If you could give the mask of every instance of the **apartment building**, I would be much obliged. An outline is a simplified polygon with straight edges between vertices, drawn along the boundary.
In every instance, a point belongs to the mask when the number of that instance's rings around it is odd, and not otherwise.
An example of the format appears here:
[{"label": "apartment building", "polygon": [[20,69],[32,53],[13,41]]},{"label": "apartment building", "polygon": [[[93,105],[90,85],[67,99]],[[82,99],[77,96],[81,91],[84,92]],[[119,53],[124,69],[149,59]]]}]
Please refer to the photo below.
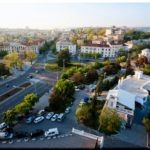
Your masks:
[{"label": "apartment building", "polygon": [[68,49],[70,54],[73,55],[77,54],[76,53],[76,44],[72,44],[71,42],[67,41],[60,41],[56,43],[56,49],[58,53],[60,51],[67,48]]},{"label": "apartment building", "polygon": [[109,90],[108,95],[107,93],[106,101],[104,107],[105,108],[109,107],[110,108],[116,109],[119,115],[127,122],[130,117],[130,119],[131,123],[134,117],[135,103],[136,102],[142,105],[147,101],[148,96],[150,93],[150,77],[145,75],[144,76],[142,71],[135,71],[135,75],[133,76],[127,76],[127,78],[123,79],[123,78],[118,81],[118,85],[112,90]]},{"label": "apartment building", "polygon": [[81,46],[81,52],[86,53],[92,52],[93,53],[95,52],[101,54],[102,57],[116,57],[118,53],[118,52],[120,49],[127,50],[126,46],[125,46],[121,44],[115,44],[108,43],[106,44],[87,44],[83,46]]},{"label": "apartment building", "polygon": [[25,42],[17,43],[13,42],[9,43],[2,43],[0,46],[0,50],[4,50],[9,52],[7,53],[18,52],[16,53],[21,53],[23,51],[29,50],[34,52],[38,54],[39,52],[40,47],[43,46],[44,42],[45,44],[45,40],[41,39],[36,39],[38,40],[35,40],[31,43]]}]

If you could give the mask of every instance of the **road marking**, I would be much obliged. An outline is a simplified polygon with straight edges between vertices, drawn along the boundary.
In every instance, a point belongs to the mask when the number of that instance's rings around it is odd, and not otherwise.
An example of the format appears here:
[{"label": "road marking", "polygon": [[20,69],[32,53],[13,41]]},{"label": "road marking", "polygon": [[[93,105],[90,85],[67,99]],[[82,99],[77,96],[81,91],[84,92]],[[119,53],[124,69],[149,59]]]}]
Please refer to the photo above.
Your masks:
[{"label": "road marking", "polygon": [[2,144],[6,144],[8,142],[6,141],[2,141]]}]

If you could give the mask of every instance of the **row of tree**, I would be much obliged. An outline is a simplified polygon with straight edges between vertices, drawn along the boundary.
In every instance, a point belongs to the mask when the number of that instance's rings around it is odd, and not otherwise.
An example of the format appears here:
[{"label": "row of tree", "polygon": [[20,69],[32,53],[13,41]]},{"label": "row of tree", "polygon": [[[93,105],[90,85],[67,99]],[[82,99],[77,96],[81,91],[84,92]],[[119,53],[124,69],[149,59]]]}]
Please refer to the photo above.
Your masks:
[{"label": "row of tree", "polygon": [[84,52],[86,53],[82,52],[80,53],[80,57],[87,58],[95,58],[93,59],[101,58],[101,54],[99,53],[93,52],[95,53],[89,52]]},{"label": "row of tree", "polygon": [[24,97],[24,101],[21,103],[17,105],[12,109],[11,110],[7,110],[7,111],[3,113],[2,118],[3,122],[5,122],[9,124],[13,124],[14,121],[17,121],[18,117],[21,116],[25,115],[27,113],[32,109],[35,104],[35,103],[39,101],[39,97],[36,95],[32,93],[33,94],[29,94]]},{"label": "row of tree", "polygon": [[6,55],[6,57],[5,55],[3,59],[5,63],[7,68],[12,69],[12,68],[15,69],[17,68],[22,69],[23,63],[24,65],[24,60],[26,60],[30,61],[31,65],[33,61],[38,58],[38,55],[36,54],[32,51],[25,51],[19,54],[17,53],[11,53]]}]

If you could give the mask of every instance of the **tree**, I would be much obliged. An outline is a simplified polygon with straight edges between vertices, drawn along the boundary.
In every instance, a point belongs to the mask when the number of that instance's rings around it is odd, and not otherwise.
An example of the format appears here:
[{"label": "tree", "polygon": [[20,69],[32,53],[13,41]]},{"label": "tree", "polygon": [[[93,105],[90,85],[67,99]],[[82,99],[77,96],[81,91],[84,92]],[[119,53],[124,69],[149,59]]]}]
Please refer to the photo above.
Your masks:
[{"label": "tree", "polygon": [[17,63],[19,59],[18,53],[11,53],[9,54],[4,57],[4,61],[6,65],[6,67],[16,69],[17,67]]},{"label": "tree", "polygon": [[14,111],[15,109],[16,114],[21,115],[22,115],[28,112],[32,106],[31,104],[24,102],[21,103],[15,106]]},{"label": "tree", "polygon": [[78,85],[84,82],[84,75],[80,73],[74,73],[72,77],[71,78],[72,81],[77,85]]},{"label": "tree", "polygon": [[39,56],[32,51],[28,50],[27,52],[26,50],[26,56],[27,60],[31,62],[31,66],[32,64],[32,63],[35,59],[39,58],[37,57]]},{"label": "tree", "polygon": [[74,93],[75,89],[73,83],[69,80],[64,80],[62,79],[58,81],[56,85],[56,87],[62,96],[67,97],[72,97],[72,96]]},{"label": "tree", "polygon": [[103,89],[103,79],[101,77],[98,81],[98,83],[96,87],[95,93],[99,95],[102,93]]},{"label": "tree", "polygon": [[135,63],[135,65],[141,67],[142,66],[143,68],[145,64],[148,64],[148,60],[146,56],[140,56]]},{"label": "tree", "polygon": [[54,111],[55,112],[59,112],[64,109],[66,103],[65,99],[57,88],[54,88],[50,96],[49,100],[50,110]]},{"label": "tree", "polygon": [[110,81],[109,80],[105,80],[103,83],[103,90],[109,90],[110,88]]},{"label": "tree", "polygon": [[86,79],[88,83],[90,83],[98,79],[98,74],[96,70],[92,68],[87,72]]},{"label": "tree", "polygon": [[8,68],[6,68],[5,64],[1,63],[0,64],[0,76],[6,75],[10,73],[9,72]]},{"label": "tree", "polygon": [[120,130],[120,128],[122,120],[115,109],[107,108],[105,108],[101,113],[101,115],[99,117],[99,121],[101,129],[105,134],[109,134],[108,135],[113,133],[119,130]]},{"label": "tree", "polygon": [[143,73],[147,75],[150,75],[150,65],[146,64],[148,65],[145,65],[145,67]]},{"label": "tree", "polygon": [[58,66],[63,67],[68,66],[68,65],[70,62],[70,57],[69,50],[67,49],[63,50],[61,50],[57,55],[57,60]]},{"label": "tree", "polygon": [[8,111],[4,112],[2,118],[3,122],[5,122],[9,124],[12,124],[14,120],[15,121],[17,119],[16,115],[16,111],[15,113],[14,109],[10,110],[6,110]]},{"label": "tree", "polygon": [[8,54],[8,52],[4,50],[0,50],[0,58],[4,58],[3,57]]},{"label": "tree", "polygon": [[119,57],[116,59],[117,63],[125,62],[126,61],[126,57],[124,56],[120,56],[122,57]]},{"label": "tree", "polygon": [[36,94],[32,93],[33,94],[29,94],[24,97],[24,102],[28,103],[32,106],[31,107],[35,105],[35,103],[39,101],[39,98]]}]

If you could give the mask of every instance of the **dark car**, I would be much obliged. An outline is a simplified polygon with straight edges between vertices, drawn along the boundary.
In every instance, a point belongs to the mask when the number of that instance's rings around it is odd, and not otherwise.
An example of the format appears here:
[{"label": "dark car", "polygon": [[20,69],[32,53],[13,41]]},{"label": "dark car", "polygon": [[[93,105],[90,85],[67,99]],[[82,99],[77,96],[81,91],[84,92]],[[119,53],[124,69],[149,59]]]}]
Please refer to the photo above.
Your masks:
[{"label": "dark car", "polygon": [[31,132],[30,135],[32,137],[34,137],[39,136],[44,134],[44,131],[41,129],[36,129],[36,130]]},{"label": "dark car", "polygon": [[17,138],[21,138],[28,137],[31,135],[27,132],[15,132],[14,136]]},{"label": "dark car", "polygon": [[30,116],[26,119],[26,123],[28,123],[28,124],[32,122],[35,118],[35,116]]},{"label": "dark car", "polygon": [[4,128],[2,131],[4,132],[13,133],[13,128],[9,128],[11,127],[7,128]]}]

